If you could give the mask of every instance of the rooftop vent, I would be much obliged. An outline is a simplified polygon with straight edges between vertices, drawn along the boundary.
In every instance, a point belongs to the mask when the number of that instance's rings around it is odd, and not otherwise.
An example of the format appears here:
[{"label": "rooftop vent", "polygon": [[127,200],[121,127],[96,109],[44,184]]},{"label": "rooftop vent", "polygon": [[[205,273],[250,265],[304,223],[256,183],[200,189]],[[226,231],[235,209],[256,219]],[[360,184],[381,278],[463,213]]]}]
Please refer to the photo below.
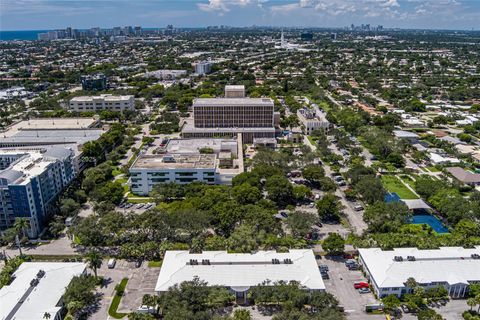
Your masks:
[{"label": "rooftop vent", "polygon": [[272,258],[272,264],[280,264],[280,263],[279,259],[274,258],[273,260]]},{"label": "rooftop vent", "polygon": [[202,265],[210,265],[210,260],[208,259],[202,259]]},{"label": "rooftop vent", "polygon": [[478,254],[472,254],[471,257],[473,259],[480,259],[480,255]]},{"label": "rooftop vent", "polygon": [[37,286],[39,282],[38,278],[35,278],[31,280],[30,285],[32,287],[33,287]]},{"label": "rooftop vent", "polygon": [[394,261],[401,262],[399,261],[403,261],[403,257],[401,256],[395,256],[394,259]]},{"label": "rooftop vent", "polygon": [[416,260],[414,256],[407,256],[407,260],[410,261],[415,261]]},{"label": "rooftop vent", "polygon": [[39,270],[37,273],[36,277],[39,279],[44,277],[45,273],[45,271],[43,270]]},{"label": "rooftop vent", "polygon": [[198,261],[195,259],[190,259],[189,262],[190,265],[198,265]]},{"label": "rooftop vent", "polygon": [[292,264],[293,263],[291,259],[287,258],[285,260],[284,258],[284,263],[287,264]]}]

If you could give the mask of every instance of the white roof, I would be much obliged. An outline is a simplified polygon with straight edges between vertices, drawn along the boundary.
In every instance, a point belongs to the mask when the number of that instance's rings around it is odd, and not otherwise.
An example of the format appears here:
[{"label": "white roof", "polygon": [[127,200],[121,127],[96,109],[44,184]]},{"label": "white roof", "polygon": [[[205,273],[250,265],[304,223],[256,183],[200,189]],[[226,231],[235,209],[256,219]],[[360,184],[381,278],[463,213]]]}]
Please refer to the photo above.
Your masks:
[{"label": "white roof", "polygon": [[[51,313],[52,320],[60,309],[57,305],[64,293],[72,278],[81,274],[85,271],[86,265],[82,263],[44,262],[24,262],[14,274],[15,278],[11,284],[0,289],[0,319],[4,320],[17,305],[18,301],[24,300],[14,314],[13,320],[31,320],[42,319],[45,312]],[[39,270],[45,271],[45,275],[39,279],[38,285],[26,296],[27,291],[30,287],[30,282],[36,277]]]},{"label": "white roof", "polygon": [[[472,259],[471,254],[480,254],[480,246],[471,249],[467,249],[460,247],[441,247],[440,249],[426,250],[420,250],[416,248],[397,248],[393,250],[384,251],[379,248],[361,249],[358,250],[361,258],[365,264],[374,282],[381,288],[404,287],[404,284],[408,278],[412,277],[419,283],[446,282],[452,285],[458,283],[463,283],[467,284],[472,281],[480,281],[480,259]],[[394,256],[401,256],[404,261],[395,261]],[[406,256],[414,256],[416,261],[408,261]]]},{"label": "white roof", "polygon": [[419,137],[416,133],[407,131],[399,130],[394,130],[393,132],[396,137],[401,138],[419,138]]},{"label": "white roof", "polygon": [[[273,283],[282,280],[287,282],[296,281],[307,288],[314,290],[324,290],[325,286],[322,279],[312,250],[291,250],[285,253],[278,253],[274,251],[260,251],[252,254],[238,253],[228,253],[224,251],[207,251],[197,254],[192,254],[187,251],[167,251],[165,255],[156,286],[155,291],[167,291],[170,287],[185,281],[190,281],[197,277],[211,285],[223,286],[233,288],[243,288],[238,291],[244,291],[269,279]],[[198,260],[198,265],[190,265],[190,259]],[[271,259],[278,259],[280,264],[273,264]],[[208,259],[210,264],[202,264],[202,260]],[[284,263],[284,259],[291,259],[291,264]]]}]

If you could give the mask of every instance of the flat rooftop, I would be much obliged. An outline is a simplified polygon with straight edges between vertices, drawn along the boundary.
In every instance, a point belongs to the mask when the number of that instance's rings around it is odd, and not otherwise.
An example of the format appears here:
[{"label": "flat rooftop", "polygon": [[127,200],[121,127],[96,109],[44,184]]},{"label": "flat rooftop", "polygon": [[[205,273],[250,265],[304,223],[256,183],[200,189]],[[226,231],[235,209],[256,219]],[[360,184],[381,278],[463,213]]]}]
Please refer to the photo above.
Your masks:
[{"label": "flat rooftop", "polygon": [[[274,251],[259,251],[255,253],[228,253],[224,251],[205,251],[201,253],[189,253],[189,251],[166,251],[156,286],[155,291],[162,292],[175,285],[185,281],[190,281],[197,277],[213,286],[217,285],[231,288],[236,291],[244,291],[269,279],[272,283],[280,281],[296,281],[307,288],[314,290],[325,290],[325,286],[321,276],[312,250],[304,250],[293,250],[283,253],[278,253]],[[191,259],[198,261],[197,265],[189,263]],[[202,264],[202,260],[208,260],[208,264]],[[278,263],[273,264],[272,259],[277,259]],[[285,263],[288,258],[290,263]]]},{"label": "flat rooftop", "polygon": [[[73,277],[81,275],[86,270],[86,265],[82,263],[38,262],[23,262],[14,274],[15,278],[11,284],[0,289],[0,319],[30,320],[37,319],[42,319],[45,312],[51,313],[53,319],[55,315],[62,307],[56,307]],[[37,277],[37,273],[41,270],[45,271],[45,275],[39,279],[38,284],[34,287],[30,287],[30,282]]]},{"label": "flat rooftop", "polygon": [[91,102],[96,100],[115,101],[125,101],[129,100],[135,96],[131,95],[125,95],[121,96],[121,95],[101,94],[103,95],[91,96],[80,96],[72,98],[70,101],[77,102],[82,102],[89,101]]},{"label": "flat rooftop", "polygon": [[204,148],[210,148],[217,152],[227,147],[232,148],[236,148],[237,144],[236,139],[201,139],[173,139],[169,140],[166,148],[168,153],[199,153],[199,149]]},{"label": "flat rooftop", "polygon": [[[130,169],[155,169],[159,170],[192,169],[215,169],[216,165],[216,155],[212,154],[171,154],[167,155],[140,155]],[[168,161],[164,161],[165,157],[173,157],[173,162]]]},{"label": "flat rooftop", "polygon": [[15,134],[7,136],[0,136],[0,147],[38,146],[61,145],[71,145],[78,146],[73,149],[77,151],[79,145],[82,145],[88,141],[96,140],[107,131],[100,129],[91,129],[87,128],[83,129],[67,129],[63,128],[61,129],[37,129],[16,131]]},{"label": "flat rooftop", "polygon": [[193,100],[193,107],[208,106],[228,106],[226,107],[233,106],[269,106],[273,107],[274,104],[272,99],[268,98],[197,98]]},{"label": "flat rooftop", "polygon": [[19,131],[26,130],[43,130],[48,129],[52,130],[71,129],[79,129],[90,128],[94,126],[99,121],[94,118],[36,118],[38,119],[33,119],[21,121],[11,126],[3,132],[1,132],[0,136],[5,137],[16,135]]},{"label": "flat rooftop", "polygon": [[[380,248],[358,249],[359,253],[374,280],[379,287],[404,287],[404,284],[408,278],[412,277],[419,283],[446,282],[451,285],[459,283],[463,283],[467,284],[471,281],[480,281],[480,259],[473,259],[471,255],[476,254],[480,255],[480,246],[476,246],[475,248],[467,249],[460,247],[442,247],[438,249],[428,250],[420,250],[416,248],[398,248],[391,250],[381,250]],[[394,261],[395,256],[403,257],[403,261]],[[414,256],[416,261],[407,261],[408,256]]]}]

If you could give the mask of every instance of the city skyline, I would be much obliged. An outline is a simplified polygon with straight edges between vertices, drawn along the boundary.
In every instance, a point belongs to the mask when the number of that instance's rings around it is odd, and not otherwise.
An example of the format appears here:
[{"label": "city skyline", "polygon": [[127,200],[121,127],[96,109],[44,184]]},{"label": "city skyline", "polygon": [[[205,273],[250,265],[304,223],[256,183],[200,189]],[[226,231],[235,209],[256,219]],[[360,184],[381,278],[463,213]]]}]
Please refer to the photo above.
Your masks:
[{"label": "city skyline", "polygon": [[226,25],[236,27],[256,25],[279,27],[329,27],[334,28],[360,24],[383,25],[387,28],[449,29],[478,30],[480,26],[480,2],[471,0],[323,0],[222,0],[148,1],[144,0],[132,2],[122,0],[112,1],[91,1],[23,0],[19,1],[3,0],[0,12],[0,29],[4,31],[11,30],[47,30],[63,28],[67,26],[80,29],[94,27],[109,28],[119,25],[140,25],[146,27],[163,27],[170,24],[180,27],[204,27],[212,25]]}]

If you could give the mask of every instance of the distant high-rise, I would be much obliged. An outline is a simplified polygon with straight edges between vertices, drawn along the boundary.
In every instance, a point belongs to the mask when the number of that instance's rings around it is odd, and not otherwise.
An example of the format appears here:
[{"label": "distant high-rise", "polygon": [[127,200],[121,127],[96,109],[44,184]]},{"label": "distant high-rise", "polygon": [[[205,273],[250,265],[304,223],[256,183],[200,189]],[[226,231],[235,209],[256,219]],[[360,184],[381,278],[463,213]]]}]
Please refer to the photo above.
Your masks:
[{"label": "distant high-rise", "polygon": [[106,90],[107,88],[107,79],[105,75],[101,73],[93,75],[85,75],[81,77],[82,89],[87,91],[92,90]]},{"label": "distant high-rise", "polygon": [[337,38],[337,33],[331,33],[330,36],[331,40],[336,40]]},{"label": "distant high-rise", "polygon": [[134,30],[135,36],[139,36],[142,35],[142,30],[141,26],[135,26]]},{"label": "distant high-rise", "polygon": [[210,73],[212,69],[212,63],[208,61],[203,61],[195,63],[195,73],[199,75],[202,75]]}]

